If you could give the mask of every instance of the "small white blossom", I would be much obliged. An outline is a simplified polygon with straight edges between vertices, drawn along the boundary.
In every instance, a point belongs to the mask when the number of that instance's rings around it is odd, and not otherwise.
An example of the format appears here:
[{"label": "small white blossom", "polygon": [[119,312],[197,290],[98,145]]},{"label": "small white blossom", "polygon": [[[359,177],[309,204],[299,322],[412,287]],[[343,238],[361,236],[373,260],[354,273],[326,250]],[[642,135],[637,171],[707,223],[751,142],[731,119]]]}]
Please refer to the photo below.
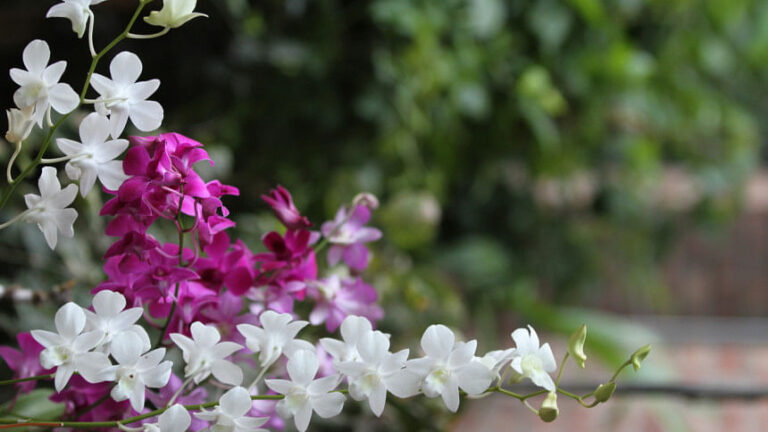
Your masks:
[{"label": "small white blossom", "polygon": [[89,353],[88,359],[90,364],[88,368],[84,368],[83,373],[84,378],[90,382],[109,381],[115,381],[116,385],[111,390],[110,395],[116,401],[129,400],[132,408],[138,412],[143,411],[145,400],[146,387],[155,388],[164,387],[169,381],[171,372],[172,362],[168,360],[163,361],[165,354],[165,348],[160,348],[147,352],[151,348],[148,342],[132,332],[123,332],[113,338],[111,345],[112,356],[119,365],[105,366],[109,363],[105,353]]},{"label": "small white blossom", "polygon": [[74,200],[77,194],[77,185],[71,184],[62,190],[57,177],[57,170],[52,167],[44,167],[38,182],[40,195],[32,194],[24,195],[25,202],[29,210],[24,217],[27,222],[36,223],[42,232],[50,248],[55,249],[57,242],[57,231],[61,232],[66,238],[74,236],[73,224],[78,215],[76,210],[67,208]]},{"label": "small white blossom", "polygon": [[258,427],[262,425],[269,419],[266,417],[255,418],[246,416],[252,407],[252,401],[249,393],[245,388],[237,386],[231,389],[224,394],[219,401],[219,405],[209,412],[204,410],[194,414],[197,418],[215,423],[211,428],[212,431],[221,432],[269,432]]},{"label": "small white blossom", "polygon": [[62,2],[51,7],[46,14],[47,18],[57,17],[69,19],[72,23],[72,29],[81,39],[86,29],[87,23],[92,13],[89,7],[100,3],[106,0],[63,0]]},{"label": "small white blossom", "polygon": [[142,432],[183,432],[187,431],[191,424],[191,417],[188,411],[181,405],[175,404],[158,417],[158,423],[142,424]]},{"label": "small white blossom", "polygon": [[113,138],[118,138],[125,128],[129,118],[140,131],[147,132],[157,129],[162,124],[163,114],[163,108],[158,102],[145,100],[159,88],[160,83],[159,79],[137,82],[143,67],[139,57],[135,54],[127,51],[117,54],[110,64],[111,79],[97,73],[93,74],[91,82],[92,86],[100,95],[99,102],[95,104],[96,111],[110,118],[110,131]]},{"label": "small white blossom", "polygon": [[130,331],[135,333],[144,340],[144,343],[149,344],[149,337],[143,327],[135,324],[143,314],[143,308],[137,307],[125,309],[126,303],[125,297],[121,293],[105,290],[97,293],[94,297],[92,303],[94,311],[84,310],[86,317],[86,330],[99,330],[103,333],[103,337],[98,345],[103,346],[106,353],[110,353],[110,345],[113,338],[123,332]]},{"label": "small white blossom", "polygon": [[407,349],[394,353],[389,352],[389,338],[384,334],[378,331],[373,331],[360,338],[357,345],[357,349],[360,355],[361,361],[344,362],[337,365],[338,370],[348,376],[350,396],[359,401],[368,399],[371,410],[377,416],[381,416],[386,402],[387,390],[402,398],[413,396],[418,393],[419,385],[419,377],[403,368],[409,355]]},{"label": "small white blossom", "polygon": [[71,158],[65,166],[65,170],[69,178],[73,180],[80,180],[80,193],[84,198],[94,185],[97,177],[108,190],[117,190],[127,177],[124,173],[121,161],[115,160],[129,145],[128,140],[123,139],[107,140],[110,134],[110,124],[108,119],[98,113],[91,113],[80,123],[79,132],[82,143],[64,138],[57,139],[57,145],[63,153]]},{"label": "small white blossom", "polygon": [[429,398],[441,396],[448,409],[453,412],[457,411],[459,404],[459,387],[471,396],[479,395],[488,389],[493,377],[488,368],[481,364],[472,361],[476,348],[476,341],[462,342],[455,342],[455,335],[450,329],[442,325],[431,325],[425,332],[421,340],[421,346],[426,355],[425,357],[408,361],[405,368],[421,377],[421,390]]},{"label": "small white blossom", "polygon": [[271,365],[285,352],[289,354],[300,349],[315,350],[309,342],[295,339],[299,331],[309,323],[301,320],[294,321],[290,313],[279,314],[268,309],[259,316],[261,327],[248,324],[238,324],[237,329],[246,339],[246,346],[252,351],[259,354],[259,359],[262,369]]},{"label": "small white blossom", "polygon": [[57,311],[54,321],[57,333],[41,330],[31,330],[31,336],[45,348],[40,355],[40,364],[47,369],[57,367],[54,380],[56,391],[60,392],[67,384],[73,373],[81,369],[82,355],[96,346],[103,336],[99,330],[82,333],[86,323],[86,317],[82,308],[74,303],[70,302],[63,306]]},{"label": "small white blossom", "polygon": [[30,105],[29,107],[22,109],[18,109],[14,108],[6,111],[8,122],[8,129],[5,136],[6,140],[11,143],[17,144],[22,142],[29,136],[34,125],[34,105]]},{"label": "small white blossom", "polygon": [[27,70],[15,68],[10,70],[10,75],[13,81],[21,87],[14,94],[14,101],[19,108],[35,107],[33,118],[38,125],[42,127],[42,121],[50,107],[60,113],[65,114],[75,109],[79,103],[79,97],[69,85],[58,82],[66,68],[66,61],[60,61],[48,66],[48,62],[50,58],[50,49],[47,43],[41,40],[34,40],[27,45],[23,52],[23,62]]},{"label": "small white blossom", "polygon": [[169,336],[183,352],[183,357],[186,363],[185,372],[185,377],[193,377],[194,383],[200,383],[212,373],[217,380],[225,384],[236,385],[241,385],[243,377],[242,368],[231,362],[224,359],[244,347],[236,343],[227,341],[219,343],[221,337],[219,332],[214,326],[207,326],[199,322],[194,322],[191,326],[192,339],[178,333],[174,333]]},{"label": "small white blossom", "polygon": [[520,375],[531,379],[533,383],[550,391],[555,391],[555,385],[549,373],[554,372],[557,368],[553,353],[548,343],[539,347],[539,339],[534,329],[529,325],[528,330],[521,328],[515,330],[511,335],[517,347],[517,352],[511,363],[511,367]]},{"label": "small white blossom", "polygon": [[361,338],[373,331],[371,323],[367,318],[353,315],[350,315],[345,318],[340,327],[340,333],[344,342],[331,338],[324,338],[320,339],[320,343],[325,350],[334,357],[334,363],[353,361],[359,361],[361,358],[357,349],[357,345]]},{"label": "small white blossom", "polygon": [[193,12],[196,6],[197,0],[164,0],[162,9],[158,11],[152,11],[144,20],[149,24],[162,27],[175,28],[179,27],[192,19],[199,17],[208,17],[205,14]]},{"label": "small white blossom", "polygon": [[314,380],[319,366],[317,356],[314,352],[306,350],[299,350],[290,357],[287,363],[287,370],[291,380],[273,379],[264,381],[270,389],[286,396],[276,404],[276,410],[281,417],[286,418],[294,417],[295,426],[300,432],[304,432],[308,427],[313,411],[323,418],[328,418],[338,415],[343,408],[345,397],[341,393],[333,392],[340,380],[340,375],[332,375]]}]

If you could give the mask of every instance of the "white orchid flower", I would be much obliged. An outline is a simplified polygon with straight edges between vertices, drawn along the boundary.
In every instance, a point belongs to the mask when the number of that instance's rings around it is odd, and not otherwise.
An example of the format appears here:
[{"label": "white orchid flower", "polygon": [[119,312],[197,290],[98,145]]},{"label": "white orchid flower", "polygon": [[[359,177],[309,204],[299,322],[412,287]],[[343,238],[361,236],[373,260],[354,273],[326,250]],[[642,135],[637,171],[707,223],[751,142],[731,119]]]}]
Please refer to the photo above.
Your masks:
[{"label": "white orchid flower", "polygon": [[143,308],[137,307],[125,309],[126,303],[125,297],[121,293],[105,290],[97,293],[94,297],[92,303],[94,311],[84,310],[86,317],[86,330],[100,330],[103,334],[103,338],[98,344],[104,348],[104,352],[110,353],[110,344],[114,337],[127,331],[135,332],[142,340],[142,344],[149,345],[149,338],[144,328],[135,324],[141,317],[143,313]]},{"label": "white orchid flower", "polygon": [[144,132],[155,130],[161,125],[163,117],[163,108],[158,102],[145,100],[159,88],[160,81],[156,79],[145,81],[137,82],[143,67],[139,58],[136,54],[125,51],[116,55],[110,64],[111,79],[107,78],[94,72],[91,81],[92,86],[100,95],[95,106],[97,112],[110,117],[110,131],[113,138],[118,138],[125,128],[129,118],[138,129]]},{"label": "white orchid flower", "polygon": [[24,195],[25,202],[28,208],[23,217],[26,222],[36,223],[44,235],[46,241],[50,248],[55,249],[57,242],[57,232],[59,231],[66,237],[74,237],[73,225],[78,215],[76,210],[67,207],[73,202],[77,194],[77,185],[71,184],[62,190],[58,180],[56,168],[50,167],[43,167],[38,183],[40,194],[28,194]]},{"label": "white orchid flower", "polygon": [[123,170],[121,161],[115,159],[126,150],[129,144],[125,139],[108,140],[110,133],[110,123],[108,119],[99,113],[90,113],[81,123],[79,129],[81,143],[65,138],[60,138],[56,141],[59,148],[64,154],[71,158],[65,167],[65,171],[71,180],[80,180],[80,193],[84,198],[94,185],[97,177],[108,190],[117,190],[127,177]]},{"label": "white orchid flower", "polygon": [[413,396],[418,393],[420,381],[418,376],[408,371],[403,369],[407,359],[409,350],[405,349],[394,354],[389,351],[390,341],[386,335],[378,331],[373,331],[360,338],[357,347],[361,360],[341,363],[337,365],[338,370],[348,376],[349,386],[349,392],[353,399],[360,401],[368,399],[371,410],[377,416],[381,416],[386,402],[387,391],[391,392],[396,396],[402,398]]},{"label": "white orchid flower", "polygon": [[189,413],[182,405],[175,404],[158,417],[158,423],[142,424],[142,432],[183,432],[187,431],[191,424],[191,417]]},{"label": "white orchid flower", "polygon": [[276,404],[276,410],[281,417],[286,418],[293,417],[296,427],[300,432],[304,432],[308,427],[313,411],[323,418],[328,418],[338,415],[343,408],[345,397],[340,393],[331,391],[337,387],[340,380],[340,375],[332,375],[314,380],[319,367],[319,363],[316,353],[308,350],[299,350],[292,354],[287,363],[287,370],[291,380],[273,379],[264,381],[270,389],[286,396]]},{"label": "white orchid flower", "polygon": [[252,407],[252,401],[249,393],[245,388],[237,386],[231,389],[224,394],[219,401],[219,405],[209,412],[204,410],[194,414],[197,418],[215,423],[210,430],[218,432],[268,432],[266,429],[258,428],[268,420],[267,416],[258,418],[246,416]]},{"label": "white orchid flower", "polygon": [[60,308],[55,315],[54,323],[58,333],[42,330],[32,330],[31,334],[33,338],[46,348],[40,353],[40,364],[47,369],[56,367],[54,382],[57,393],[62,391],[73,374],[81,368],[81,356],[96,346],[103,336],[99,330],[82,333],[86,323],[86,317],[82,308],[74,303],[70,302]]},{"label": "white orchid flower", "polygon": [[219,343],[221,337],[219,332],[215,327],[205,325],[200,322],[194,322],[191,326],[192,339],[178,333],[174,333],[169,336],[183,352],[183,357],[186,363],[185,372],[185,377],[192,377],[196,384],[200,383],[211,374],[222,383],[232,385],[240,385],[243,379],[242,368],[231,362],[224,359],[244,347],[236,343],[227,341]]},{"label": "white orchid flower", "polygon": [[350,315],[345,318],[340,327],[340,331],[343,342],[332,338],[324,338],[320,339],[320,344],[328,353],[332,355],[336,363],[342,362],[357,361],[361,359],[360,355],[357,349],[357,345],[361,338],[373,331],[371,323],[367,318],[353,315]]},{"label": "white orchid flower", "polygon": [[408,361],[405,368],[421,377],[421,390],[429,398],[441,396],[448,409],[453,412],[457,411],[459,404],[459,387],[471,396],[477,396],[489,388],[493,376],[489,369],[483,365],[472,361],[476,348],[477,341],[473,340],[468,342],[455,342],[455,335],[450,329],[443,325],[432,325],[426,329],[421,341],[421,346],[426,356],[421,358]]},{"label": "white orchid flower", "polygon": [[307,321],[300,320],[294,321],[291,315],[286,313],[281,314],[268,310],[261,314],[259,318],[262,327],[246,324],[238,324],[237,329],[246,339],[246,346],[252,351],[259,354],[260,367],[265,368],[271,365],[284,353],[290,354],[296,350],[305,349],[314,351],[314,346],[306,341],[294,339],[299,331],[307,325]]},{"label": "white orchid flower", "polygon": [[71,20],[73,30],[80,39],[84,35],[88,21],[92,14],[90,6],[101,3],[107,0],[63,0],[62,2],[51,7],[46,14],[47,18],[57,17]]},{"label": "white orchid flower", "polygon": [[149,16],[144,18],[146,22],[152,25],[169,28],[175,28],[179,27],[192,19],[199,17],[208,17],[205,14],[193,12],[197,4],[197,0],[164,0],[162,9],[158,11],[152,11]]},{"label": "white orchid flower", "polygon": [[18,107],[22,109],[35,106],[33,119],[40,127],[46,114],[51,107],[59,113],[65,114],[74,110],[79,105],[79,97],[69,85],[59,81],[66,68],[66,61],[60,61],[48,66],[50,58],[50,49],[47,43],[41,40],[34,40],[27,45],[23,52],[23,62],[27,70],[15,68],[10,70],[11,79],[21,87],[14,94],[14,101]]},{"label": "white orchid flower", "polygon": [[557,369],[557,367],[553,353],[548,343],[539,347],[539,339],[534,329],[528,325],[528,329],[520,328],[512,332],[511,336],[515,343],[517,348],[517,352],[511,363],[512,369],[524,378],[530,378],[533,383],[551,392],[556,390],[554,382],[549,374]]},{"label": "white orchid flower", "polygon": [[112,357],[117,361],[118,365],[106,366],[109,362],[105,353],[88,353],[89,367],[83,369],[83,375],[85,379],[92,382],[107,381],[115,381],[116,385],[112,388],[110,395],[116,401],[129,400],[132,408],[138,412],[144,410],[146,387],[155,388],[165,387],[170,378],[172,364],[170,360],[163,361],[165,354],[165,348],[160,348],[147,352],[150,348],[149,342],[132,332],[124,332],[112,338],[111,349]]}]

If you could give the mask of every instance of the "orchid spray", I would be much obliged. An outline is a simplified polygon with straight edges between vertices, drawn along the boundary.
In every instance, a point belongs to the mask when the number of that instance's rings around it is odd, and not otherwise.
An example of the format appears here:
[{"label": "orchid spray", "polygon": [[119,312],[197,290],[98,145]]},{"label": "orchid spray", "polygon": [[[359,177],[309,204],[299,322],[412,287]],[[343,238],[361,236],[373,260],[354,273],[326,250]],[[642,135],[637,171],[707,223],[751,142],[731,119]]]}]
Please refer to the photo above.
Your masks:
[{"label": "orchid spray", "polygon": [[[104,233],[114,240],[103,258],[104,281],[92,289],[92,304],[85,307],[69,301],[59,308],[50,329],[18,334],[19,348],[0,347],[0,354],[14,373],[14,378],[0,384],[16,384],[20,394],[50,380],[55,391],[49,398],[64,410],[59,419],[0,417],[0,429],[34,426],[73,430],[96,428],[105,430],[178,432],[203,430],[245,432],[280,429],[287,421],[303,432],[314,419],[339,416],[349,395],[380,417],[392,399],[422,396],[441,400],[448,411],[457,412],[463,398],[499,393],[521,401],[546,422],[557,418],[556,398],[563,395],[589,408],[609,399],[619,372],[631,364],[636,370],[651,348],[645,347],[634,353],[603,386],[582,396],[559,388],[563,367],[570,355],[583,368],[586,326],[576,331],[559,367],[547,342],[542,345],[533,327],[511,331],[508,346],[478,356],[476,340],[461,341],[450,328],[438,323],[426,328],[421,339],[421,355],[410,359],[411,351],[374,326],[383,316],[376,289],[363,278],[371,260],[370,244],[381,238],[383,232],[369,225],[379,199],[364,193],[339,208],[332,220],[316,226],[298,209],[289,191],[280,185],[262,196],[283,228],[263,235],[264,252],[253,253],[243,241],[231,238],[227,230],[235,225],[224,202],[240,191],[217,180],[205,180],[195,171],[196,163],[214,163],[201,142],[177,133],[122,137],[128,123],[147,134],[161,127],[164,111],[153,97],[161,82],[144,76],[140,55],[125,51],[112,55],[107,74],[100,74],[101,61],[125,40],[158,38],[200,16],[194,0],[164,0],[160,10],[144,13],[151,0],[140,0],[125,29],[99,51],[93,38],[97,7],[109,0],[65,0],[50,7],[47,17],[68,19],[77,38],[87,38],[92,61],[79,94],[60,80],[68,63],[55,59],[47,42],[32,40],[22,54],[23,67],[10,70],[10,78],[19,86],[9,111],[6,138],[15,148],[6,168],[7,185],[0,197],[0,213],[23,180],[39,172],[38,192],[23,196],[28,209],[0,224],[0,229],[21,221],[37,224],[50,248],[56,248],[59,236],[73,236],[77,211],[72,207],[77,195],[99,194],[98,181],[109,196],[100,213],[109,220]],[[52,142],[62,124],[76,111],[84,111],[93,107],[79,125],[79,137],[54,140],[63,157],[48,157]],[[44,131],[37,154],[21,168],[15,163],[35,127]],[[178,235],[176,242],[165,242],[153,235],[155,224],[172,226]],[[510,384],[526,378],[542,389],[522,395],[508,389]],[[152,34],[133,34],[133,24],[140,18],[161,30]],[[532,397],[546,396],[540,409],[530,404]],[[72,183],[62,186],[57,163]]]}]

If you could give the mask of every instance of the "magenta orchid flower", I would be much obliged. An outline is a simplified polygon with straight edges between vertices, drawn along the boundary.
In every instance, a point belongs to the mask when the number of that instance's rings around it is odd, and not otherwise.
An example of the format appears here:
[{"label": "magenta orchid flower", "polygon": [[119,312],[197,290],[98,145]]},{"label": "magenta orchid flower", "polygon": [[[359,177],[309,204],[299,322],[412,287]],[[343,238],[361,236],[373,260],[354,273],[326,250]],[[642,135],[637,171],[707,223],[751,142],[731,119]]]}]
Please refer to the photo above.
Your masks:
[{"label": "magenta orchid flower", "polygon": [[294,204],[291,195],[287,190],[278,184],[277,188],[270,191],[269,195],[262,195],[261,198],[271,206],[277,218],[290,230],[296,230],[310,227],[312,225],[307,218],[302,216]]},{"label": "magenta orchid flower", "polygon": [[[28,331],[17,334],[18,350],[8,346],[0,346],[0,355],[5,361],[9,368],[14,372],[13,379],[18,379],[52,373],[53,369],[46,369],[41,366],[39,359],[40,354],[45,347],[37,342]],[[35,388],[36,381],[28,381],[15,384],[20,393],[26,393]]]},{"label": "magenta orchid flower", "polygon": [[322,235],[333,245],[328,252],[328,264],[333,266],[343,259],[348,266],[356,270],[362,270],[367,267],[369,259],[368,249],[363,244],[378,240],[382,235],[381,231],[375,228],[366,227],[371,215],[367,206],[357,205],[349,215],[347,209],[342,206],[338,211],[333,221],[325,222],[321,228]]}]

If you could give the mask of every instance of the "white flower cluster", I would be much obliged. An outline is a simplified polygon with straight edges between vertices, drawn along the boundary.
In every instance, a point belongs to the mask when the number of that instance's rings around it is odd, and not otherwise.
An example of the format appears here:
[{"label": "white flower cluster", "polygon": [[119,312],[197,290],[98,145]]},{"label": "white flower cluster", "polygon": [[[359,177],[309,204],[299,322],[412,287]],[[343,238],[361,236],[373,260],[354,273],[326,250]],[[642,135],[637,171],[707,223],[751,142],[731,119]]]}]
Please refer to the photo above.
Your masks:
[{"label": "white flower cluster", "polygon": [[[216,327],[198,322],[191,324],[191,337],[174,332],[169,336],[183,354],[186,383],[200,384],[211,376],[223,385],[234,386],[223,395],[213,410],[194,412],[195,417],[213,423],[210,430],[224,430],[237,432],[258,431],[268,418],[247,416],[252,408],[252,396],[265,372],[283,356],[287,358],[285,379],[265,379],[264,384],[283,398],[276,405],[277,414],[285,418],[293,418],[298,431],[306,431],[314,412],[322,418],[336,417],[342,410],[346,397],[339,387],[346,382],[348,394],[356,401],[366,401],[376,416],[383,414],[388,392],[401,399],[422,394],[428,398],[441,397],[449,411],[458,411],[461,389],[469,396],[478,396],[489,390],[494,381],[501,380],[500,371],[506,366],[516,379],[528,378],[551,393],[556,387],[549,374],[557,368],[549,344],[541,345],[533,328],[516,330],[511,334],[517,348],[493,351],[482,357],[475,356],[477,341],[457,341],[454,333],[444,325],[433,325],[427,328],[421,339],[422,357],[408,360],[409,350],[390,352],[390,336],[374,329],[365,317],[348,316],[341,325],[341,339],[321,338],[319,344],[332,358],[333,373],[318,377],[321,361],[314,345],[295,336],[309,323],[269,310],[260,315],[260,326],[241,324],[237,329],[245,338],[247,348],[257,356],[262,371],[250,389],[242,388],[243,370],[232,359],[232,355],[244,349],[243,345],[223,340]],[[35,329],[31,335],[45,347],[39,358],[44,368],[55,368],[55,389],[63,390],[74,372],[78,372],[87,382],[114,382],[110,395],[116,401],[129,400],[133,409],[140,413],[144,408],[146,388],[163,388],[169,381],[173,362],[164,359],[166,348],[152,349],[146,330],[135,324],[144,311],[139,307],[125,309],[126,299],[117,292],[101,291],[93,298],[93,312],[72,303],[65,304],[55,315],[56,333]],[[188,428],[192,419],[183,407],[176,405],[160,416],[157,423],[143,425],[141,430],[159,432],[183,431]]]},{"label": "white flower cluster", "polygon": [[[63,390],[71,377],[76,372],[89,382],[113,381],[117,383],[112,390],[112,397],[117,401],[130,399],[133,409],[142,411],[144,405],[145,387],[164,387],[170,378],[171,361],[161,362],[166,350],[162,348],[147,353],[150,347],[149,336],[144,328],[135,324],[144,312],[140,307],[125,309],[126,301],[122,294],[103,290],[93,297],[93,311],[86,310],[71,302],[64,305],[57,312],[54,320],[57,333],[35,329],[31,333],[35,340],[45,347],[40,356],[41,365],[46,369],[55,368],[55,387],[57,391]],[[110,357],[116,361],[117,365],[112,364]]]},{"label": "white flower cluster", "polygon": [[[22,147],[22,143],[29,137],[35,125],[43,129],[44,120],[49,128],[56,129],[51,117],[52,110],[65,116],[86,103],[94,104],[95,112],[87,115],[79,126],[80,142],[64,138],[57,139],[56,143],[64,156],[60,158],[35,160],[34,164],[48,164],[66,161],[65,171],[70,180],[78,181],[81,195],[86,197],[98,179],[108,190],[116,190],[126,178],[120,161],[116,159],[128,148],[128,140],[120,139],[129,119],[139,131],[148,132],[160,127],[164,114],[162,106],[158,102],[147,100],[160,86],[159,80],[138,81],[143,67],[138,55],[122,51],[111,60],[109,78],[97,73],[91,74],[85,88],[92,87],[100,95],[94,100],[85,99],[85,91],[79,96],[69,84],[59,82],[67,66],[67,61],[59,61],[49,65],[51,51],[48,43],[42,40],[34,40],[27,45],[23,52],[24,69],[14,68],[10,70],[10,77],[19,87],[13,96],[16,107],[7,110],[8,128],[5,139],[15,145],[15,151],[8,164],[7,177],[9,184],[18,182],[12,175],[13,165]],[[77,211],[67,208],[75,198],[68,186],[61,194],[56,168],[44,167],[39,182],[40,196],[30,194],[25,196],[28,210],[0,226],[0,230],[18,220],[36,223],[43,233],[50,249],[56,248],[58,233],[71,238]],[[88,39],[95,66],[101,55],[97,55],[93,46],[93,27],[96,19],[91,7],[107,0],[64,0],[49,9],[46,16],[50,18],[65,18],[71,21],[73,31],[81,38],[89,27]],[[156,37],[197,17],[206,15],[194,12],[197,0],[164,0],[163,8],[144,17],[146,22],[163,28],[163,32],[144,36],[127,33],[127,37],[142,39]]]}]

